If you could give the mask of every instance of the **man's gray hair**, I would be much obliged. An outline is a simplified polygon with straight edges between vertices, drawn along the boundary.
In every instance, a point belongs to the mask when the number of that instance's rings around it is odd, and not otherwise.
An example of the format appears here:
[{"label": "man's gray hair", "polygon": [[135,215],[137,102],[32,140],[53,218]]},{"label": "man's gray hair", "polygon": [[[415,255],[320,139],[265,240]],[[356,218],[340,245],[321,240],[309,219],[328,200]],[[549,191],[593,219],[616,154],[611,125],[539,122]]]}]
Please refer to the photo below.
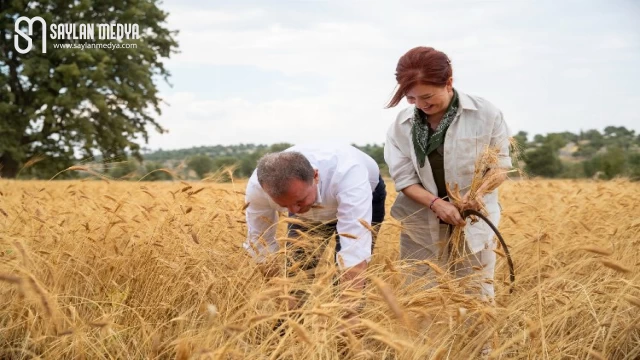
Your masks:
[{"label": "man's gray hair", "polygon": [[312,184],[315,175],[315,171],[306,157],[298,152],[290,151],[288,152],[280,152],[264,155],[259,161],[257,165],[257,174],[258,180],[262,188],[272,197],[279,197],[287,193],[289,186],[291,180],[296,179]]}]

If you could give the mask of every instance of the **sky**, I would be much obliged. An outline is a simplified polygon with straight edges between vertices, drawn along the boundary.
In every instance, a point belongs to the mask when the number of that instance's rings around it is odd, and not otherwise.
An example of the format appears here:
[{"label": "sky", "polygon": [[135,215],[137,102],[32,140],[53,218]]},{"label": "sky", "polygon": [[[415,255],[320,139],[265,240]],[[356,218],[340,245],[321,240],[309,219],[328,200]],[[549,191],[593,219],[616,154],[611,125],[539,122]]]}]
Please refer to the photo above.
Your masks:
[{"label": "sky", "polygon": [[415,46],[430,46],[446,53],[452,61],[454,85],[460,91],[485,98],[501,109],[512,132],[525,131],[530,134],[597,129],[610,125],[625,126],[640,132],[640,43],[640,0],[463,0],[379,1],[349,0],[208,1],[200,0],[165,0],[159,6],[169,13],[167,28],[178,31],[179,53],[166,60],[165,65],[172,74],[169,85],[160,80],[158,85],[164,104],[157,121],[170,132],[163,134],[150,130],[149,149],[172,149],[221,144],[303,142],[383,143],[389,126],[399,111],[409,105],[404,101],[394,109],[384,109],[396,86],[394,73],[398,58]]}]

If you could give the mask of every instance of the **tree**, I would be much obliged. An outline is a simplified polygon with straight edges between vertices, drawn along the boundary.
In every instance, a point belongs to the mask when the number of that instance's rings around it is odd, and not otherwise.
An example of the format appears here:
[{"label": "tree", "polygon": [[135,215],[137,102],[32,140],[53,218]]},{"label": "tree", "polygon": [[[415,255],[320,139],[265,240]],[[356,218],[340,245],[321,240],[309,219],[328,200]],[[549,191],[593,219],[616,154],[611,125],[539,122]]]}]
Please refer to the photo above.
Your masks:
[{"label": "tree", "polygon": [[214,160],[213,170],[220,170],[237,165],[238,161],[238,159],[234,157],[228,156],[224,156],[216,158]]},{"label": "tree", "polygon": [[237,166],[240,164],[237,158],[229,156],[221,156],[223,157],[218,157],[214,159],[214,163],[213,170],[217,172],[221,176],[217,179],[222,182],[226,182],[231,181],[231,179],[225,169],[233,169],[232,173],[233,177],[239,176]]},{"label": "tree", "polygon": [[630,154],[628,158],[628,175],[631,179],[636,181],[640,180],[640,153],[633,153],[635,154]]},{"label": "tree", "polygon": [[62,166],[61,165],[64,160],[45,156],[42,154],[38,154],[24,162],[24,167],[21,167],[16,175],[16,178],[25,179],[50,179],[55,176],[55,179],[61,180],[64,179],[74,179],[82,175],[75,171],[62,171],[67,168]]},{"label": "tree", "polygon": [[525,171],[530,174],[536,176],[550,177],[553,178],[560,174],[563,170],[563,165],[558,156],[555,149],[552,146],[545,144],[526,153],[524,157],[526,162]]},{"label": "tree", "polygon": [[113,167],[109,170],[109,176],[115,179],[125,179],[129,178],[137,172],[138,168],[138,163],[134,160],[130,159],[125,161],[115,163]]},{"label": "tree", "polygon": [[[237,167],[234,173],[234,176],[245,177],[250,177],[255,169],[257,165],[258,160],[264,155],[268,153],[280,152],[289,148],[294,145],[288,143],[277,143],[272,145],[265,149],[259,148],[252,152],[242,155],[236,163]],[[233,165],[229,160],[220,160],[218,161],[228,165]],[[249,145],[253,148],[255,146]]]},{"label": "tree", "polygon": [[604,168],[603,170],[607,178],[610,179],[622,174],[625,169],[626,158],[623,150],[619,147],[612,147],[607,149],[607,151],[604,155]]},{"label": "tree", "polygon": [[528,134],[528,133],[524,131],[520,131],[515,135],[513,137],[517,145],[519,151],[523,151],[527,148]]},{"label": "tree", "polygon": [[241,158],[237,168],[237,172],[238,176],[245,177],[250,177],[255,169],[257,165],[258,159],[265,153],[262,151],[256,151],[246,155]]},{"label": "tree", "polygon": [[278,143],[271,145],[267,151],[265,152],[268,153],[279,152],[285,150],[289,148],[294,145],[289,143]]},{"label": "tree", "polygon": [[598,154],[591,159],[584,162],[584,171],[587,176],[591,177],[598,172],[603,173],[606,179],[611,179],[619,175],[622,175],[625,170],[626,157],[624,151],[619,147],[611,147],[603,154]]},{"label": "tree", "polygon": [[613,126],[609,126],[605,127],[604,132],[605,136],[612,136],[619,137],[628,136],[633,137],[636,131],[627,129],[623,126],[619,127]]},{"label": "tree", "polygon": [[624,127],[607,126],[604,130],[605,136],[607,139],[607,145],[612,145],[617,147],[621,147],[623,150],[628,151],[635,142],[635,130],[629,130]]},{"label": "tree", "polygon": [[564,131],[566,132],[559,133],[557,134],[563,137],[566,141],[567,142],[578,142],[579,140],[579,135],[570,132]]},{"label": "tree", "polygon": [[384,147],[376,145],[373,147],[371,147],[370,151],[366,153],[373,158],[376,162],[378,164],[385,164],[384,155]]},{"label": "tree", "polygon": [[550,147],[556,151],[562,148],[566,145],[568,141],[563,133],[549,133],[544,140],[544,144]]},{"label": "tree", "polygon": [[596,149],[598,149],[602,146],[604,145],[604,138],[602,134],[597,130],[595,129],[591,129],[593,130],[589,130],[585,133],[584,134],[584,138],[589,141],[590,145]]},{"label": "tree", "polygon": [[204,178],[205,174],[210,172],[214,166],[214,160],[210,157],[206,155],[197,155],[192,157],[191,157],[187,163],[188,168],[193,169],[200,178]]},{"label": "tree", "polygon": [[157,162],[144,162],[145,175],[143,180],[148,181],[165,181],[173,179],[172,175],[169,174],[163,170],[164,168],[162,164]]},{"label": "tree", "polygon": [[364,146],[359,146],[353,143],[351,145],[357,148],[365,153],[375,160],[378,165],[382,165],[385,164],[384,155],[384,145],[372,144],[367,144]]},{"label": "tree", "polygon": [[[133,0],[125,2],[126,7],[116,8],[114,1],[100,0],[82,0],[70,2],[65,0],[44,0],[36,2],[21,0],[0,0],[0,120],[0,166],[0,177],[14,178],[22,165],[36,154],[43,154],[57,162],[56,168],[64,168],[72,164],[77,157],[90,157],[95,150],[103,154],[103,158],[124,157],[129,153],[141,160],[139,139],[148,140],[147,128],[154,128],[161,133],[165,130],[152,118],[153,112],[160,113],[156,81],[163,78],[166,82],[170,75],[161,61],[176,52],[175,31],[167,30],[165,22],[167,13],[158,8],[155,0]],[[40,23],[34,23],[32,36],[33,46],[26,54],[19,53],[13,45],[15,20],[22,16],[33,18],[40,15],[48,26],[61,23],[84,24],[138,24],[141,38],[134,40],[89,40],[46,40],[46,53],[42,53],[42,38],[43,28]],[[98,48],[54,48],[54,44],[85,43],[101,44],[106,42],[134,44],[137,48],[102,49]],[[27,48],[27,42],[19,37],[21,49]],[[22,22],[23,32],[28,33],[28,23]]]},{"label": "tree", "polygon": [[562,172],[557,176],[558,178],[573,179],[584,178],[585,176],[584,167],[582,162],[563,162],[562,167]]}]

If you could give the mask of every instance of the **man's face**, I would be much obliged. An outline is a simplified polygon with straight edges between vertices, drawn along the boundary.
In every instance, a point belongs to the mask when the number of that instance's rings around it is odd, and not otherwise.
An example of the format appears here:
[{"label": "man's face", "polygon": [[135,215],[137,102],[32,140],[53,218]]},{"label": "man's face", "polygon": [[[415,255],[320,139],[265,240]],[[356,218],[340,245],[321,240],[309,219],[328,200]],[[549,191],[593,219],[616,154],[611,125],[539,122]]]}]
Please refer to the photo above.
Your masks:
[{"label": "man's face", "polygon": [[316,169],[314,179],[311,184],[305,182],[297,179],[291,180],[289,184],[288,191],[283,195],[279,197],[271,197],[279,206],[287,208],[291,214],[300,214],[308,212],[316,201],[317,197],[317,187],[318,173]]}]

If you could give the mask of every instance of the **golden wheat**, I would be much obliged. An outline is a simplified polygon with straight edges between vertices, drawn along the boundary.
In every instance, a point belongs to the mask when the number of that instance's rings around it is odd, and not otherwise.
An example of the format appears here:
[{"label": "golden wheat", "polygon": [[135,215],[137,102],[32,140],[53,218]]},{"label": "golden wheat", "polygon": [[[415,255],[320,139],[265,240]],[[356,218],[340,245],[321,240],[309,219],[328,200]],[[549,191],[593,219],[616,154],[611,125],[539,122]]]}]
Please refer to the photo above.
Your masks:
[{"label": "golden wheat", "polygon": [[[428,286],[428,278],[405,285],[406,264],[398,261],[400,223],[389,217],[377,231],[376,249],[367,276],[366,305],[354,324],[341,318],[345,313],[339,287],[332,286],[337,272],[331,244],[321,256],[314,275],[301,270],[289,278],[286,271],[268,281],[242,248],[248,226],[244,222],[244,180],[225,183],[82,181],[0,181],[0,358],[175,359],[466,359],[476,357],[484,344],[493,343],[492,359],[577,358],[635,359],[640,357],[638,310],[640,306],[639,245],[640,223],[635,215],[640,211],[640,184],[619,180],[613,182],[528,180],[506,182],[500,189],[504,220],[500,226],[516,266],[517,282],[509,295],[509,276],[505,259],[498,257],[495,281],[497,290],[494,307],[464,293],[468,280],[439,275],[437,287]],[[286,304],[294,292],[307,294],[301,306],[292,310]],[[288,223],[298,224],[300,220],[281,217],[278,227],[280,243]],[[306,234],[298,243],[311,249],[320,240]],[[288,265],[284,248],[274,264],[283,271]],[[397,196],[389,186],[388,208]],[[88,165],[78,165],[72,170],[89,172]]]}]

